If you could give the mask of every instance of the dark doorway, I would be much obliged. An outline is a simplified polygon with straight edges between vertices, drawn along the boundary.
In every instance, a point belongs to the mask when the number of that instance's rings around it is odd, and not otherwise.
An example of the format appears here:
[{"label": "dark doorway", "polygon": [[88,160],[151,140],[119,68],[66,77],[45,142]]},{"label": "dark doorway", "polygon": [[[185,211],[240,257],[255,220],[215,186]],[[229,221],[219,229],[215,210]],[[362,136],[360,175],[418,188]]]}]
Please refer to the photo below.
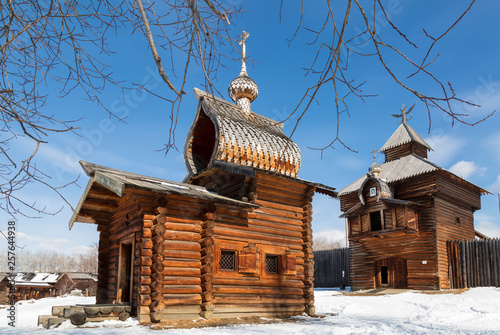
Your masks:
[{"label": "dark doorway", "polygon": [[132,294],[133,263],[133,239],[128,241],[122,241],[120,245],[119,264],[118,283],[117,302],[131,302]]},{"label": "dark doorway", "polygon": [[386,266],[381,266],[381,270],[380,274],[381,278],[380,279],[381,284],[385,285],[388,284],[388,267]]},{"label": "dark doorway", "polygon": [[399,258],[388,258],[377,261],[375,264],[375,280],[377,288],[399,288],[397,289],[407,288],[407,263],[405,259]]}]

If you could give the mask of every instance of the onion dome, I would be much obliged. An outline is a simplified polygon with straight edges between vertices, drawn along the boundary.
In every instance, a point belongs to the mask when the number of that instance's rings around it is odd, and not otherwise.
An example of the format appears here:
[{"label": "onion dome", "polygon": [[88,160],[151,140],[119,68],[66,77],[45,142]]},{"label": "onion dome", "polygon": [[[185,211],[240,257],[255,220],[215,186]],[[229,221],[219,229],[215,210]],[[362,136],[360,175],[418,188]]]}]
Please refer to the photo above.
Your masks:
[{"label": "onion dome", "polygon": [[238,77],[232,80],[228,88],[228,92],[231,99],[238,104],[238,100],[243,98],[248,99],[250,103],[257,97],[258,93],[258,87],[254,80],[249,77],[244,66],[242,69]]},{"label": "onion dome", "polygon": [[382,171],[381,166],[374,162],[369,168],[369,173],[375,177],[379,178],[378,177],[381,171]]},{"label": "onion dome", "polygon": [[246,48],[245,41],[248,37],[250,33],[243,31],[242,38],[239,44],[242,45],[242,62],[240,74],[236,78],[232,80],[228,88],[228,93],[231,99],[242,109],[245,114],[250,114],[250,103],[257,97],[258,93],[258,86],[247,74],[245,61],[246,59]]}]

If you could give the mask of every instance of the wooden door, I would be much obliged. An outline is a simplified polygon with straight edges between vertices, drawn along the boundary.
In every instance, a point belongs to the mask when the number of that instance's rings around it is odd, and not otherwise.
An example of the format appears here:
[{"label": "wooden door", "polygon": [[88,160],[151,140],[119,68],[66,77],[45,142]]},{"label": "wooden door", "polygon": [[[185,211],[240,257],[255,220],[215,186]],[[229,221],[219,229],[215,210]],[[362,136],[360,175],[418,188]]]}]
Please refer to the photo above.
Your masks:
[{"label": "wooden door", "polygon": [[128,238],[121,241],[120,245],[120,249],[118,267],[118,273],[117,302],[131,302],[132,298],[133,276],[133,263],[134,241],[132,238]]},{"label": "wooden door", "polygon": [[394,288],[398,289],[407,288],[407,263],[405,259],[399,258],[385,258],[387,259],[382,259],[375,262],[375,282],[377,288]]}]

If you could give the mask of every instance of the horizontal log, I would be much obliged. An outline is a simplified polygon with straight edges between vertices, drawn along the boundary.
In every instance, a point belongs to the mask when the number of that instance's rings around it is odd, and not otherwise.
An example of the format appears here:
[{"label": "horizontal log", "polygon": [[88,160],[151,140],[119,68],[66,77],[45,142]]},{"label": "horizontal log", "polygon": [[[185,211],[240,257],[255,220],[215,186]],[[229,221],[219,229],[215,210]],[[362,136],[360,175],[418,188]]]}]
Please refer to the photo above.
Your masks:
[{"label": "horizontal log", "polygon": [[231,286],[223,285],[214,285],[214,292],[224,294],[256,294],[285,295],[295,295],[302,296],[303,290],[299,288],[273,288],[251,287]]},{"label": "horizontal log", "polygon": [[202,230],[201,223],[188,223],[172,222],[168,221],[164,224],[167,230],[175,231],[194,232],[200,233]]},{"label": "horizontal log", "polygon": [[200,294],[164,294],[164,301],[166,306],[181,305],[185,306],[190,305],[200,305],[202,301],[201,296]]},{"label": "horizontal log", "polygon": [[258,173],[256,177],[257,180],[265,180],[270,182],[274,184],[277,183],[282,184],[286,186],[291,185],[296,188],[302,189],[306,189],[310,186],[300,183],[291,179],[274,175],[272,175],[264,173]]},{"label": "horizontal log", "polygon": [[164,245],[167,251],[168,250],[191,251],[196,251],[200,252],[201,248],[200,244],[197,242],[177,241],[175,241],[165,240]]},{"label": "horizontal log", "polygon": [[166,230],[163,236],[164,236],[165,239],[169,240],[188,241],[195,242],[199,241],[201,237],[200,233],[196,232],[174,231],[176,230]]},{"label": "horizontal log", "polygon": [[234,229],[227,228],[215,227],[214,232],[219,235],[230,236],[237,236],[240,238],[252,239],[272,242],[277,243],[302,244],[302,239],[297,237],[283,237],[276,235],[265,233],[260,233],[245,231]]},{"label": "horizontal log", "polygon": [[201,286],[197,285],[166,285],[163,289],[163,293],[166,294],[198,294],[202,292]]},{"label": "horizontal log", "polygon": [[305,284],[299,280],[284,280],[280,279],[272,280],[267,280],[255,278],[247,279],[247,277],[240,279],[215,278],[212,279],[213,285],[217,285],[221,286],[225,285],[232,286],[248,286],[255,287],[253,286],[268,287],[280,287],[303,288]]},{"label": "horizontal log", "polygon": [[201,270],[198,268],[183,268],[169,267],[165,267],[163,271],[163,275],[165,276],[184,277],[199,277],[201,274]]},{"label": "horizontal log", "polygon": [[164,276],[164,285],[201,285],[201,279],[198,277],[184,277],[168,276]]},{"label": "horizontal log", "polygon": [[297,213],[301,214],[303,213],[302,204],[299,206],[288,205],[259,199],[258,199],[254,202],[262,207],[260,208],[264,207],[286,211],[294,213]]},{"label": "horizontal log", "polygon": [[163,265],[166,267],[173,267],[192,268],[200,268],[201,266],[201,262],[197,260],[183,260],[168,258],[163,261]]},{"label": "horizontal log", "polygon": [[201,255],[199,251],[192,251],[176,250],[172,250],[166,249],[163,253],[166,259],[167,258],[189,259],[200,259]]}]

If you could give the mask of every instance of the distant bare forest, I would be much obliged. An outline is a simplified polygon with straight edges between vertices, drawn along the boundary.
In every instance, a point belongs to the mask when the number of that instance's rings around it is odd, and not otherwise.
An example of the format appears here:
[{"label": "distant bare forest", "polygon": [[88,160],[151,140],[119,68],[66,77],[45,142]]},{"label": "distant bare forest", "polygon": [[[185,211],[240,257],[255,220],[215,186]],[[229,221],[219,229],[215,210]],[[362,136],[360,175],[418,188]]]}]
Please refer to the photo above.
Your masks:
[{"label": "distant bare forest", "polygon": [[[49,251],[36,251],[38,252],[25,251],[21,249],[16,249],[16,263],[18,272],[32,272],[36,271],[41,272],[88,272],[97,273],[98,263],[97,259],[98,255],[98,247],[95,242],[85,254],[72,254],[70,255],[59,252]],[[4,272],[8,272],[7,251],[5,251],[0,253],[0,271]]]}]

